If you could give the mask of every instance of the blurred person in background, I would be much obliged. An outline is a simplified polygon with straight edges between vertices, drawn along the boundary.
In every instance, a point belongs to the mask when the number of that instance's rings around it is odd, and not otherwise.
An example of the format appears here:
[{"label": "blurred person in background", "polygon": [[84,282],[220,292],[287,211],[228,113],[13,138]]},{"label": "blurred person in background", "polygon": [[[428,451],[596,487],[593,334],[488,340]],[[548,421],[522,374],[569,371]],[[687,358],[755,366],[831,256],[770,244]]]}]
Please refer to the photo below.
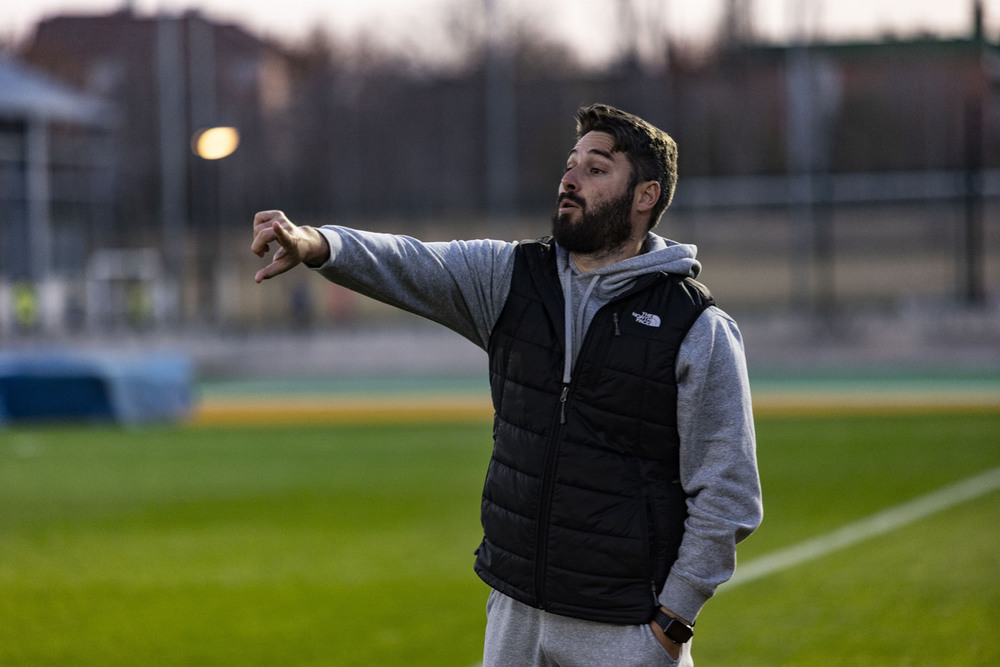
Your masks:
[{"label": "blurred person in background", "polygon": [[716,306],[708,289],[695,280],[701,270],[695,247],[670,241],[651,232],[671,201],[677,178],[677,147],[667,134],[638,117],[602,104],[577,112],[577,142],[568,155],[549,236],[529,243],[482,240],[425,243],[412,238],[331,226],[319,228],[294,225],[280,210],[257,213],[251,250],[262,257],[276,244],[273,260],[256,274],[257,283],[304,264],[332,282],[445,325],[487,351],[495,417],[493,455],[487,473],[481,508],[484,537],[476,553],[475,571],[490,587],[483,665],[691,665],[693,625],[704,604],[734,572],[736,545],[760,524],[762,509],[750,396],[742,339],[736,323]]}]

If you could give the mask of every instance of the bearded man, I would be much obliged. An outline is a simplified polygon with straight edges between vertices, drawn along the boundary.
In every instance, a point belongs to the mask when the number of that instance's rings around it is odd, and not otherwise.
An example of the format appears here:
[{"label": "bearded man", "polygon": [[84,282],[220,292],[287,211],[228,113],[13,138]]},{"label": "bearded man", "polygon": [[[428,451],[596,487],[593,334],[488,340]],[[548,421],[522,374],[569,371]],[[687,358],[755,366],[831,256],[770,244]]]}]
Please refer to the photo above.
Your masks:
[{"label": "bearded man", "polygon": [[605,105],[592,105],[577,112],[577,142],[568,155],[549,238],[517,243],[483,240],[436,243],[333,226],[315,228],[295,225],[279,210],[256,214],[251,250],[261,257],[276,243],[274,259],[255,276],[258,283],[304,263],[329,280],[451,328],[487,352],[495,416],[493,452],[484,487],[481,510],[484,537],[476,552],[475,571],[490,587],[483,665],[690,665],[694,622],[705,603],[734,572],[736,545],[761,523],[762,509],[751,404],[742,339],[736,323],[716,305],[707,288],[695,280],[701,269],[694,247],[665,239],[651,232],[670,203],[677,180],[677,147],[668,134],[635,116]]}]

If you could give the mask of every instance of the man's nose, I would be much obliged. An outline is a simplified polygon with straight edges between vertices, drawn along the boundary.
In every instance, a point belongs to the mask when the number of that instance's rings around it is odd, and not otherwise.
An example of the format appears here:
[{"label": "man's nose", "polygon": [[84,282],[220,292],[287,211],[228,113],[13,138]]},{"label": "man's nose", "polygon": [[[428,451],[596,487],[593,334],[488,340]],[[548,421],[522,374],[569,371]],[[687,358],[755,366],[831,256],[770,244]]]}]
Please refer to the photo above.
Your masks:
[{"label": "man's nose", "polygon": [[579,188],[575,176],[575,169],[569,169],[564,173],[560,183],[562,193],[563,192],[574,192]]}]

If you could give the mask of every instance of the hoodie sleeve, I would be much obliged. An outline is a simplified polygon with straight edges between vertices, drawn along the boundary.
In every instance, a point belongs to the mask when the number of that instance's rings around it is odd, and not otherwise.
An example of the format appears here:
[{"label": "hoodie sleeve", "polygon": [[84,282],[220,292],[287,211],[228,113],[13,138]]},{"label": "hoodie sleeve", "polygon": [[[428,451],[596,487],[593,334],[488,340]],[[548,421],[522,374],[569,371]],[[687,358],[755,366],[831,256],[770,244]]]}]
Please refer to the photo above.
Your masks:
[{"label": "hoodie sleeve", "polygon": [[364,295],[435,321],[455,331],[485,350],[493,326],[498,318],[508,293],[512,274],[515,243],[486,240],[425,243],[411,237],[362,231],[338,226],[326,226],[318,229],[327,240],[331,250],[329,260],[316,270],[327,279]]},{"label": "hoodie sleeve", "polygon": [[742,339],[736,323],[724,312],[714,306],[704,311],[688,333],[681,347],[677,364],[678,394],[678,427],[681,441],[680,462],[681,482],[688,497],[688,516],[678,557],[659,596],[660,604],[689,621],[694,621],[702,607],[720,585],[732,576],[736,562],[736,545],[756,529],[762,518],[761,492],[757,464],[752,408]]}]

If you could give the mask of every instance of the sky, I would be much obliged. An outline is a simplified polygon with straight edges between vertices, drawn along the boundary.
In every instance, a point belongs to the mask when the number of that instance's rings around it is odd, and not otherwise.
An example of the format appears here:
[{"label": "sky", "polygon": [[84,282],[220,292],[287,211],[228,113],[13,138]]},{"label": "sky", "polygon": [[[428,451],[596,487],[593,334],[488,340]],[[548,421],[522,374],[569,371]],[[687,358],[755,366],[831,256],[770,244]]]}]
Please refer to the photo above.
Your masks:
[{"label": "sky", "polygon": [[[492,3],[495,12],[518,15],[533,25],[542,26],[575,49],[584,61],[600,62],[620,47],[619,33],[606,27],[618,25],[621,3],[631,2],[648,34],[665,34],[680,41],[694,42],[712,33],[728,0],[130,0],[139,15],[176,14],[193,7],[218,20],[239,23],[255,33],[291,42],[304,38],[319,24],[334,37],[352,39],[363,33],[370,39],[390,45],[402,45],[410,52],[426,52],[432,58],[451,38],[444,28],[446,10],[474,13]],[[923,32],[951,36],[966,34],[970,31],[973,0],[741,0],[753,7],[752,20],[756,32],[771,40],[782,40],[793,34],[808,34],[836,38],[876,38],[887,33],[903,37]],[[65,13],[102,13],[123,8],[127,0],[0,0],[0,39],[22,39],[30,35],[35,22],[45,17]],[[983,0],[988,32],[1000,38],[1000,0]]]}]

